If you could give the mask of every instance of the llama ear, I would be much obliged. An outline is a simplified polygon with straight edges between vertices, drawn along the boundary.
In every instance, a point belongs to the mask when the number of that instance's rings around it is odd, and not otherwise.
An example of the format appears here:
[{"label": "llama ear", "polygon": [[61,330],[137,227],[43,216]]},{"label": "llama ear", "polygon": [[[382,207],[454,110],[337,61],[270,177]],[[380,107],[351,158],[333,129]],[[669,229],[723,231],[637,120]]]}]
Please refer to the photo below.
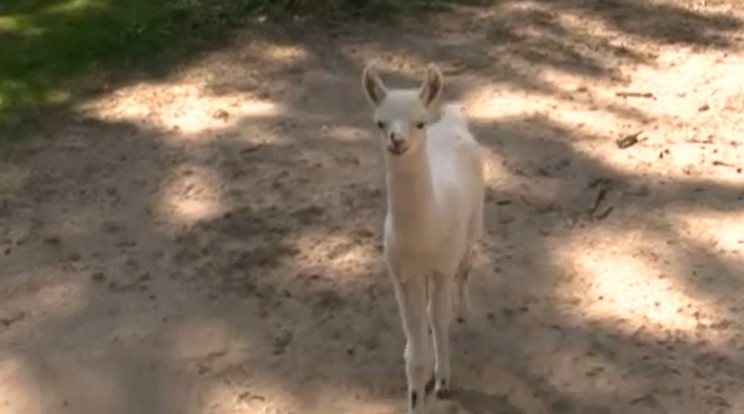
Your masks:
[{"label": "llama ear", "polygon": [[372,104],[376,106],[380,104],[387,94],[387,90],[379,76],[375,62],[370,62],[363,71],[362,82],[363,89],[367,97]]},{"label": "llama ear", "polygon": [[430,107],[441,95],[444,85],[444,81],[442,73],[435,64],[432,63],[428,65],[425,79],[420,91],[420,97],[425,107]]}]

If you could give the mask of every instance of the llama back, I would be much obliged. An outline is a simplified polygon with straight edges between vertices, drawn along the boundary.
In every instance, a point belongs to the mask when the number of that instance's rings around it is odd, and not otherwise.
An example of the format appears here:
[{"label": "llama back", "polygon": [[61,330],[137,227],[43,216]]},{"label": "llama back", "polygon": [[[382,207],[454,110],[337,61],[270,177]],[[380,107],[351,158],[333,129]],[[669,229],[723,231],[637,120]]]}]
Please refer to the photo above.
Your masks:
[{"label": "llama back", "polygon": [[469,180],[466,180],[472,191],[470,194],[474,209],[469,225],[469,239],[473,241],[481,239],[483,231],[483,208],[484,162],[482,148],[470,131],[463,105],[457,104],[450,104],[443,107],[442,119],[454,132],[461,151],[465,152],[465,160],[460,159],[465,165],[461,166],[469,171]]},{"label": "llama back", "polygon": [[459,104],[448,104],[442,107],[439,120],[430,127],[429,133],[435,147],[448,147],[465,145],[466,146],[477,145],[473,136],[469,129],[468,122],[463,110],[463,106]]},{"label": "llama back", "polygon": [[467,128],[468,124],[465,116],[463,111],[464,107],[460,104],[451,103],[446,105],[442,108],[442,116],[440,122],[443,122],[454,127]]},{"label": "llama back", "polygon": [[470,131],[467,119],[464,113],[462,104],[447,104],[441,110],[441,118],[429,128],[430,141],[432,152],[443,151],[464,151],[470,153],[474,153],[479,152],[480,146]]},{"label": "llama back", "polygon": [[468,234],[467,238],[472,240],[480,238],[482,231],[483,166],[482,149],[470,131],[462,105],[456,104],[448,104],[442,108],[441,117],[437,123],[432,126],[429,132],[429,153],[436,189],[445,211],[456,211],[464,215],[456,219],[455,228],[460,228],[463,222],[469,222],[465,225]]}]

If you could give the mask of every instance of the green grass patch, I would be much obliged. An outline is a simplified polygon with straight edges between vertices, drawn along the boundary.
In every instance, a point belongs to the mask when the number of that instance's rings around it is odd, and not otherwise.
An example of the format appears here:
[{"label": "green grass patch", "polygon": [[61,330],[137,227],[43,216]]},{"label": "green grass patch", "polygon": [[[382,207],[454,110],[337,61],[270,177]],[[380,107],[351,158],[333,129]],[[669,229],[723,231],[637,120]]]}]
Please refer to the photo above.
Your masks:
[{"label": "green grass patch", "polygon": [[240,15],[229,15],[238,10],[235,3],[213,1],[207,2],[132,0],[18,0],[0,5],[0,68],[0,123],[13,122],[37,108],[51,104],[64,103],[71,95],[68,90],[71,81],[91,71],[115,66],[120,69],[136,66],[164,67],[225,34],[228,29],[237,22]]}]

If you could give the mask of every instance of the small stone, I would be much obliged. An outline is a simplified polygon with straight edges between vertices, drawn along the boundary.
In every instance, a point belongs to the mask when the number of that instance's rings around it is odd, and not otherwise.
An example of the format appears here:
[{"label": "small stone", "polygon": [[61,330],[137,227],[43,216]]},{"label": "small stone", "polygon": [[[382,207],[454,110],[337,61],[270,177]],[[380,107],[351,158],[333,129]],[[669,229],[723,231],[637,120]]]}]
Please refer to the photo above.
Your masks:
[{"label": "small stone", "polygon": [[55,236],[51,236],[46,238],[42,241],[46,244],[54,246],[57,246],[61,244],[61,240],[59,237]]},{"label": "small stone", "polygon": [[222,109],[217,109],[219,110],[214,111],[212,115],[213,119],[218,119],[223,121],[227,121],[229,118],[229,114],[226,110]]},{"label": "small stone", "polygon": [[239,151],[240,155],[245,156],[253,153],[261,149],[263,145],[261,144],[253,144],[255,145],[251,145],[244,148]]}]

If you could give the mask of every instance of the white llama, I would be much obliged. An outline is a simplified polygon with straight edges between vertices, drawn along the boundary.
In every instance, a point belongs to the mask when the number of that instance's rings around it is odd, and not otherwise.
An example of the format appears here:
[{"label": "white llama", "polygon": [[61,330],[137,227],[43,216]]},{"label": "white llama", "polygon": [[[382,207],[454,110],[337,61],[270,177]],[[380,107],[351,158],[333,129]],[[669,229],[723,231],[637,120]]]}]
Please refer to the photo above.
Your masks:
[{"label": "white llama", "polygon": [[[374,61],[365,68],[362,78],[363,89],[374,108],[374,118],[380,130],[386,170],[387,210],[384,226],[384,259],[394,287],[407,343],[404,353],[409,394],[408,413],[423,413],[429,393],[433,387],[438,398],[446,398],[450,389],[449,330],[455,306],[463,318],[467,310],[466,284],[475,246],[482,234],[484,186],[481,148],[471,134],[461,109],[455,105],[445,107],[439,120],[432,123],[430,114],[443,89],[444,81],[440,70],[433,64],[429,64],[423,86],[417,90],[388,90],[380,79]],[[433,335],[434,359],[430,353]]]}]

